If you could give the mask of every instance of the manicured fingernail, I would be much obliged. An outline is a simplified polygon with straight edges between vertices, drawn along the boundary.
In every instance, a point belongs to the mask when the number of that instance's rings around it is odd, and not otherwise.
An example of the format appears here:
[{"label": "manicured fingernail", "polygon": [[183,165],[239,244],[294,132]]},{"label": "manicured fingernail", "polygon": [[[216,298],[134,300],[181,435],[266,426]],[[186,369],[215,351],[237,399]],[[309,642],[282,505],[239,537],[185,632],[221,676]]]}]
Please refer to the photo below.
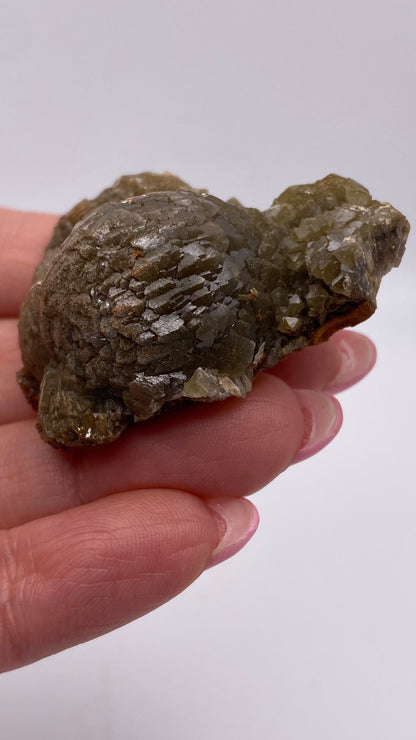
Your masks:
[{"label": "manicured fingernail", "polygon": [[295,463],[302,461],[317,453],[327,445],[337,434],[342,424],[342,410],[340,405],[335,398],[321,391],[302,390],[294,390],[300,402],[304,418],[305,430],[302,445],[298,451],[293,461]]},{"label": "manicured fingernail", "polygon": [[211,499],[206,499],[206,503],[214,512],[216,516],[221,540],[213,552],[210,561],[206,567],[209,568],[226,560],[243,548],[256,531],[259,521],[259,515],[257,510],[253,504],[244,498],[215,498]]},{"label": "manicured fingernail", "polygon": [[362,334],[355,332],[344,331],[334,338],[340,354],[341,362],[337,375],[331,381],[327,389],[330,393],[337,393],[347,388],[361,380],[373,367],[376,361],[377,353],[375,345],[369,338]]}]

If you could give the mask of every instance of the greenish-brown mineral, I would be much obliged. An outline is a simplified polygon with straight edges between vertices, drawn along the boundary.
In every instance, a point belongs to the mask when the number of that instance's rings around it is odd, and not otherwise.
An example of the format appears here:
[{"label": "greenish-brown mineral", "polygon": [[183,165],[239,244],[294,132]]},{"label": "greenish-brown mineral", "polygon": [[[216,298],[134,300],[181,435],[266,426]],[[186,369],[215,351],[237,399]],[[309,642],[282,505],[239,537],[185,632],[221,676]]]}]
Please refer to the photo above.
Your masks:
[{"label": "greenish-brown mineral", "polygon": [[98,444],[115,440],[128,424],[144,421],[181,400],[212,401],[247,394],[257,373],[293,351],[326,339],[337,329],[356,324],[371,315],[376,307],[376,296],[382,276],[400,263],[409,229],[407,219],[390,205],[372,199],[367,189],[351,180],[333,174],[311,185],[289,187],[265,212],[241,206],[237,201],[224,202],[202,190],[196,190],[171,174],[124,176],[93,200],[83,200],[60,219],[21,311],[19,333],[24,366],[17,378],[28,400],[38,409],[38,427],[43,439],[57,447]]}]

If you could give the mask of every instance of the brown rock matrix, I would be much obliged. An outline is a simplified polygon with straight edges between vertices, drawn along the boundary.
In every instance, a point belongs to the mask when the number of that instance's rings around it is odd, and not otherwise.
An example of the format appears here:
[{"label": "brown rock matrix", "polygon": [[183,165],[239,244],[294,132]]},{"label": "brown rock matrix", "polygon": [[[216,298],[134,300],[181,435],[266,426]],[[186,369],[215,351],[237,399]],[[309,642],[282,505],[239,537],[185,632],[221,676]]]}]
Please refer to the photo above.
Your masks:
[{"label": "brown rock matrix", "polygon": [[202,190],[195,190],[172,174],[124,176],[93,200],[83,200],[60,219],[20,312],[19,331],[24,366],[17,376],[24,394],[38,410],[38,428],[43,439],[57,447],[99,444],[115,440],[127,425],[145,420],[182,401],[214,401],[247,394],[258,371],[274,365],[290,352],[324,340],[341,327],[356,325],[374,312],[381,277],[400,263],[409,229],[407,219],[392,206],[372,199],[367,189],[352,180],[332,174],[313,184],[287,188],[265,212],[241,206],[236,199],[226,203]]}]

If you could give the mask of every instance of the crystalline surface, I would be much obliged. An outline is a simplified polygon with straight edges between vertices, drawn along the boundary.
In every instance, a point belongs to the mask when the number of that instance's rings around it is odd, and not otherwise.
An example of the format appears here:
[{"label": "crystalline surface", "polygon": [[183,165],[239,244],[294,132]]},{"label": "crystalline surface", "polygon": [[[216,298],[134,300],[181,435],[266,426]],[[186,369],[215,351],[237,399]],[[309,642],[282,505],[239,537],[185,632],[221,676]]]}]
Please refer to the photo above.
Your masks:
[{"label": "crystalline surface", "polygon": [[337,329],[363,321],[375,310],[377,292],[382,276],[401,261],[409,226],[404,216],[388,204],[372,200],[367,189],[353,181],[332,174],[312,185],[289,187],[265,212],[243,207],[236,201],[224,202],[169,175],[144,174],[123,177],[95,199],[82,201],[60,219],[21,311],[19,331],[24,366],[17,377],[26,397],[38,408],[40,433],[45,440],[58,447],[98,444],[114,440],[128,424],[145,420],[182,400],[211,401],[247,394],[257,372],[295,350],[326,339]]}]

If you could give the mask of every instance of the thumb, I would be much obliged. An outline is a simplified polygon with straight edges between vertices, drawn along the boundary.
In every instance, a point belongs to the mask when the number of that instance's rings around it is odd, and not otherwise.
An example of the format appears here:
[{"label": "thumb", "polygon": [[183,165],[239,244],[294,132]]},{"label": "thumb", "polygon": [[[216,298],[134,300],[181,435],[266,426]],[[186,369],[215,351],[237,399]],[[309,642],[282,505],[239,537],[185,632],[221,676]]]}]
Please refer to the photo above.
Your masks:
[{"label": "thumb", "polygon": [[215,498],[205,501],[181,490],[148,489],[117,494],[83,506],[40,519],[0,533],[0,561],[4,564],[0,592],[0,671],[15,668],[110,631],[160,606],[190,585],[206,567],[219,563],[238,551],[257,529],[258,514],[252,503],[243,498]]}]

